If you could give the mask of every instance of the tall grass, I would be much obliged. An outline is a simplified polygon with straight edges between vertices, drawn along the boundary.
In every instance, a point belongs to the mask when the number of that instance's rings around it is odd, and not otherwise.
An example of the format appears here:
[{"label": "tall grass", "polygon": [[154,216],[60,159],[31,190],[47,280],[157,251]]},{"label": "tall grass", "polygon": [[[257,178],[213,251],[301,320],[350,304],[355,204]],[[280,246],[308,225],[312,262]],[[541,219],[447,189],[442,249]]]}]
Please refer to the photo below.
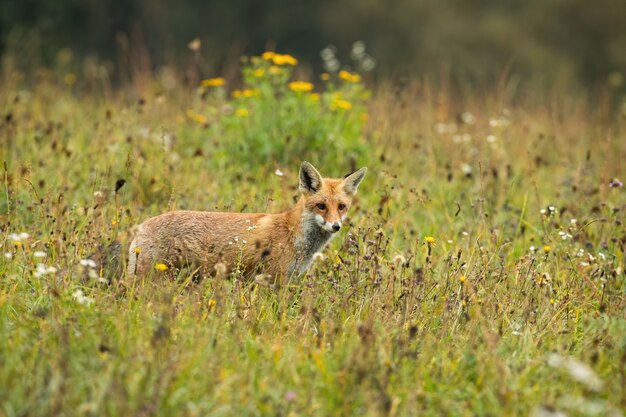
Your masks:
[{"label": "tall grass", "polygon": [[[621,415],[626,405],[626,341],[624,254],[626,242],[624,190],[626,141],[623,122],[609,122],[583,101],[564,96],[512,102],[498,90],[460,100],[420,82],[382,87],[370,98],[356,74],[335,75],[310,89],[284,65],[266,55],[244,63],[244,86],[236,92],[215,78],[192,92],[155,77],[141,95],[125,91],[100,95],[96,81],[45,71],[36,85],[24,86],[8,75],[0,91],[3,180],[1,206],[0,315],[0,415],[319,415],[535,415]],[[133,280],[123,274],[110,280],[86,258],[100,245],[118,240],[127,244],[129,228],[151,216],[173,208],[188,209],[277,212],[290,206],[297,195],[298,161],[310,160],[327,176],[341,176],[362,163],[370,168],[351,213],[350,227],[335,240],[301,282],[275,292],[239,278],[167,281],[156,272],[147,280]]]}]

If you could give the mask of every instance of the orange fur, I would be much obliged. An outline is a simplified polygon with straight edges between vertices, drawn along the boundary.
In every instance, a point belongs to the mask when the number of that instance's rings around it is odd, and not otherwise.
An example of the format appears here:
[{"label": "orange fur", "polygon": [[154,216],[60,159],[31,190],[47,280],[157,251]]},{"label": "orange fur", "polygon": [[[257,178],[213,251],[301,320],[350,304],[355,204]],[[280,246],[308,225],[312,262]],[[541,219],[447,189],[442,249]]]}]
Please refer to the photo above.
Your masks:
[{"label": "orange fur", "polygon": [[258,273],[269,274],[275,282],[284,283],[303,274],[310,264],[314,253],[321,251],[333,235],[338,231],[360,183],[366,172],[365,167],[341,179],[322,178],[311,164],[303,161],[300,171],[300,199],[292,209],[279,214],[257,213],[252,214],[196,211],[172,211],[149,219],[136,228],[135,235],[129,249],[128,274],[144,276],[150,272],[156,263],[163,263],[173,269],[188,266],[197,270],[203,276],[215,275],[218,264],[223,264],[226,274],[238,267],[248,278]]}]

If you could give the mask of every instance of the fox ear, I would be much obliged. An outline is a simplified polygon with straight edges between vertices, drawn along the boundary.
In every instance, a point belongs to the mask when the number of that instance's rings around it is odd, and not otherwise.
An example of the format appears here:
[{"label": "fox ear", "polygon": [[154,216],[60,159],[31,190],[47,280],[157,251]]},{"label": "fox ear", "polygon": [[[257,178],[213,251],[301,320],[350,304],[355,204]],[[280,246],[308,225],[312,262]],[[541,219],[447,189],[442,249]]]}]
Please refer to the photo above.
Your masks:
[{"label": "fox ear", "polygon": [[322,177],[320,174],[309,162],[303,161],[300,168],[299,179],[299,188],[302,193],[316,193],[321,188],[322,182]]},{"label": "fox ear", "polygon": [[343,188],[347,193],[352,195],[356,194],[359,185],[367,172],[367,168],[364,167],[352,173],[345,176],[343,182]]}]

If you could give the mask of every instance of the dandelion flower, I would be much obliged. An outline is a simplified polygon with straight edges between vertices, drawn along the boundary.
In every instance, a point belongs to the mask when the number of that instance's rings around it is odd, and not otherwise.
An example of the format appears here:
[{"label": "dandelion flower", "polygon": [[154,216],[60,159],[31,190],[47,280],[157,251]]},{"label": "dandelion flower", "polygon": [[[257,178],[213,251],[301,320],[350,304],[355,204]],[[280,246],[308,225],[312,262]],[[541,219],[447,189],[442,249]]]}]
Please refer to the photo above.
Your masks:
[{"label": "dandelion flower", "polygon": [[402,255],[396,255],[393,259],[393,263],[405,264],[406,262],[406,260],[404,256]]},{"label": "dandelion flower", "polygon": [[217,303],[215,299],[209,299],[208,304],[209,309],[211,309],[215,307]]},{"label": "dandelion flower", "polygon": [[340,99],[335,99],[331,104],[331,109],[336,109],[349,110],[352,108],[352,104],[348,101]]},{"label": "dandelion flower", "polygon": [[294,66],[298,63],[297,59],[290,55],[286,54],[274,54],[271,58],[274,64],[279,66],[286,65]]},{"label": "dandelion flower", "polygon": [[308,82],[300,81],[293,81],[295,82],[290,82],[288,85],[289,89],[296,92],[308,92],[313,90],[313,84]]},{"label": "dandelion flower", "polygon": [[314,261],[323,261],[325,257],[324,256],[321,252],[315,252],[312,257]]},{"label": "dandelion flower", "polygon": [[462,284],[465,280],[466,282],[467,277],[465,275],[461,275],[459,278],[459,280]]},{"label": "dandelion flower", "polygon": [[549,252],[550,252],[552,248],[550,247],[552,246],[546,245],[544,246],[543,247],[544,252],[548,253]]},{"label": "dandelion flower", "polygon": [[272,59],[275,54],[274,52],[270,51],[266,51],[261,55],[262,59],[267,60],[267,61],[272,60]]},{"label": "dandelion flower", "polygon": [[168,266],[162,263],[158,263],[155,265],[155,269],[158,271],[163,272],[167,270],[168,270]]},{"label": "dandelion flower", "polygon": [[348,72],[348,71],[343,70],[339,72],[339,77],[343,80],[352,83],[357,83],[361,81],[361,77],[359,74],[353,73]]},{"label": "dandelion flower", "polygon": [[435,238],[432,236],[426,236],[424,239],[427,244],[434,244],[435,242]]},{"label": "dandelion flower", "polygon": [[218,78],[213,78],[202,80],[201,85],[201,86],[206,88],[213,87],[217,87],[225,85],[225,79],[221,77],[216,77]]},{"label": "dandelion flower", "polygon": [[135,251],[136,254],[140,254],[141,250],[141,249],[140,247],[136,247],[134,251]]}]

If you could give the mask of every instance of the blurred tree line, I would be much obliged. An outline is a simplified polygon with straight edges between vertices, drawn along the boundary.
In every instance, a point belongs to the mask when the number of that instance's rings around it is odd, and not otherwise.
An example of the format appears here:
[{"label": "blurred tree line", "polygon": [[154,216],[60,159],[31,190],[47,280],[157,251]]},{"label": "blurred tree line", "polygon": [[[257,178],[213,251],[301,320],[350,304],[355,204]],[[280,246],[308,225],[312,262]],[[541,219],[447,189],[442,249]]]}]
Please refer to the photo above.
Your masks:
[{"label": "blurred tree line", "polygon": [[153,70],[163,64],[179,65],[190,59],[188,44],[193,38],[201,39],[201,66],[219,72],[243,54],[257,54],[270,47],[294,55],[316,70],[322,70],[321,50],[332,44],[342,65],[350,64],[350,52],[354,41],[364,41],[369,54],[376,59],[375,76],[428,75],[481,85],[497,82],[503,75],[521,77],[545,83],[572,83],[586,87],[607,86],[622,90],[626,73],[626,1],[622,0],[439,0],[229,0],[178,0],[0,0],[0,55],[12,55],[13,65],[53,65],[57,52],[67,47],[80,56],[95,56],[119,66],[120,53],[141,54],[143,65]]}]

